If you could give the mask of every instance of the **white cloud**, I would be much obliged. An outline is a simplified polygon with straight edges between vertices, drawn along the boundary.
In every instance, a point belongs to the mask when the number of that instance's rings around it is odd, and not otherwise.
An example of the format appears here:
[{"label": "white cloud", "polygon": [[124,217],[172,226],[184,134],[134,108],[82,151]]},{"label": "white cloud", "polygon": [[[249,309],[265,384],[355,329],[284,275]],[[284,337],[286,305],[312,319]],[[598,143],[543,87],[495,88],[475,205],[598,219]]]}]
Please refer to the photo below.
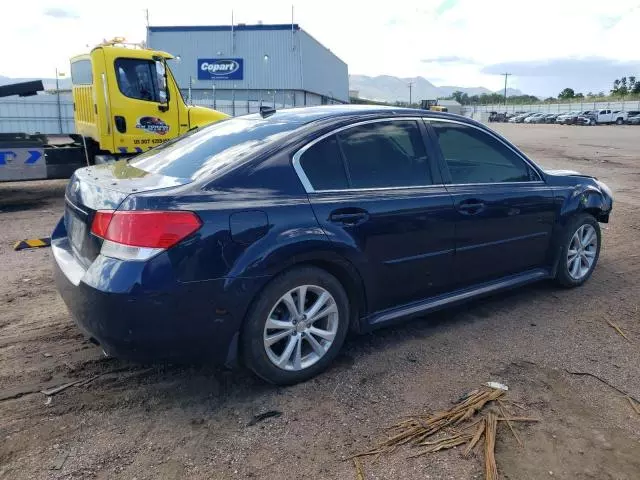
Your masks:
[{"label": "white cloud", "polygon": [[[423,76],[428,79],[439,78],[442,83],[465,86],[485,86],[495,90],[502,86],[502,77],[482,73],[483,66],[500,63],[581,57],[602,57],[624,61],[639,60],[637,33],[640,22],[639,0],[620,0],[604,2],[586,2],[582,0],[538,0],[534,2],[507,0],[406,0],[394,3],[334,0],[318,2],[296,2],[294,21],[347,62],[350,73],[373,75],[385,74],[406,77]],[[27,15],[23,6],[13,1],[3,6],[3,25],[0,35],[4,48],[1,75],[14,76],[51,77],[55,69],[67,70],[69,57],[86,51],[103,39],[121,36],[136,42],[145,39],[144,9],[149,6],[151,25],[230,24],[232,8],[236,22],[288,23],[291,19],[291,0],[224,0],[186,4],[177,8],[175,1],[157,0],[152,3],[132,0],[111,0],[108,5],[78,0],[57,1],[31,0]],[[439,58],[464,58],[469,62],[421,62]],[[519,79],[515,76],[510,78],[511,86],[518,87]],[[50,11],[68,12],[72,15],[50,15]]]}]

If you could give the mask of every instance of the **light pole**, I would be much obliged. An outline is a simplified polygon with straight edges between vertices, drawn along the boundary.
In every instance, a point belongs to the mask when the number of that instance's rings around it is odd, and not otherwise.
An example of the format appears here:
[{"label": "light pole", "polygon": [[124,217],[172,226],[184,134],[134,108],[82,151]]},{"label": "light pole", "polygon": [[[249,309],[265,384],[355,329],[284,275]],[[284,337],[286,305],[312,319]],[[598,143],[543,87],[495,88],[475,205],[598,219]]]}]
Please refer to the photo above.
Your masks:
[{"label": "light pole", "polygon": [[65,73],[61,72],[60,73],[56,67],[55,72],[56,91],[57,99],[58,120],[59,126],[59,133],[63,133],[62,119],[61,102],[60,97],[59,78],[65,76]]},{"label": "light pole", "polygon": [[410,81],[408,84],[409,92],[409,107],[411,107],[412,103],[412,89],[414,82]]},{"label": "light pole", "polygon": [[235,116],[236,113],[235,110],[236,99],[235,95],[236,85],[234,82],[232,92],[232,116],[236,117]]},{"label": "light pole", "polygon": [[[267,77],[267,72],[269,61],[270,58],[268,54],[264,54],[263,59],[264,67],[265,77]],[[260,92],[260,107],[262,107],[262,101],[263,103],[262,94],[262,89]],[[273,102],[273,106],[275,109],[275,93],[274,91]],[[268,96],[268,91],[267,94]]]}]

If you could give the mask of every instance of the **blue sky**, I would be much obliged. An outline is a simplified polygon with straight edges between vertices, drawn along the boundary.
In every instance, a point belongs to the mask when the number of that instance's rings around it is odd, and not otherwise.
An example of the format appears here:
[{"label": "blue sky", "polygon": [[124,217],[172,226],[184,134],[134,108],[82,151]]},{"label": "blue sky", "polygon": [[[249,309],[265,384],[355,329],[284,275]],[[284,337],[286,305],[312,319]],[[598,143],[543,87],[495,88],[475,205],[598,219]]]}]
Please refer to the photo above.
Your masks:
[{"label": "blue sky", "polygon": [[[640,75],[640,0],[432,0],[398,0],[394,2],[327,0],[320,1],[295,1],[295,21],[345,61],[351,74],[408,76],[422,76],[440,85],[483,86],[493,89],[501,88],[503,80],[499,73],[510,71],[509,86],[540,95],[555,95],[566,85],[582,92],[608,90],[613,79],[622,75]],[[31,0],[27,12],[19,2],[4,4],[0,39],[5,46],[0,76],[52,77],[55,69],[68,70],[68,57],[85,51],[105,38],[123,36],[133,42],[145,39],[144,9],[149,8],[151,25],[230,24],[232,9],[236,23],[288,23],[291,19],[291,0],[222,0],[186,3],[177,7],[174,1],[110,0],[107,4],[77,0],[48,1]]]}]

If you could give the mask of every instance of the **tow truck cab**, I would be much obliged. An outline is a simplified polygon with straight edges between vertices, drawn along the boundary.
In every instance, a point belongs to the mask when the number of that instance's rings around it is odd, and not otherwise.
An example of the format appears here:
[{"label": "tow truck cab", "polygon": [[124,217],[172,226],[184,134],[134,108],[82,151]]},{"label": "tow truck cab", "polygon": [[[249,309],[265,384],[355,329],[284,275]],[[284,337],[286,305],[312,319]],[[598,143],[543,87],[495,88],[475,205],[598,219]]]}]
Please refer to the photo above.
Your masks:
[{"label": "tow truck cab", "polygon": [[115,158],[140,153],[182,134],[193,128],[203,126],[227,118],[226,114],[204,107],[186,105],[167,63],[173,56],[165,52],[123,46],[119,42],[100,45],[87,54],[71,58],[71,72],[76,133],[84,138],[90,160]]}]

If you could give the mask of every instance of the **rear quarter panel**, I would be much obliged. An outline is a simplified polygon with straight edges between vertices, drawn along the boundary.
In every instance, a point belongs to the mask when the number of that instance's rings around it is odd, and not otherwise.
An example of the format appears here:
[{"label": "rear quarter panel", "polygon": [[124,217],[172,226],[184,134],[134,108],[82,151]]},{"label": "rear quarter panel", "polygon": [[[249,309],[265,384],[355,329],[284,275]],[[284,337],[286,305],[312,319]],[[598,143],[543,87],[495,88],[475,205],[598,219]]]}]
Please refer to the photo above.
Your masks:
[{"label": "rear quarter panel", "polygon": [[290,162],[288,152],[283,152],[261,162],[249,163],[201,187],[195,187],[190,184],[163,192],[144,193],[128,196],[121,209],[175,209],[195,211],[204,223],[192,241],[187,241],[170,251],[180,281],[188,282],[222,278],[273,276],[292,265],[315,258],[324,259],[337,256],[335,246],[320,227],[307,196]]}]

